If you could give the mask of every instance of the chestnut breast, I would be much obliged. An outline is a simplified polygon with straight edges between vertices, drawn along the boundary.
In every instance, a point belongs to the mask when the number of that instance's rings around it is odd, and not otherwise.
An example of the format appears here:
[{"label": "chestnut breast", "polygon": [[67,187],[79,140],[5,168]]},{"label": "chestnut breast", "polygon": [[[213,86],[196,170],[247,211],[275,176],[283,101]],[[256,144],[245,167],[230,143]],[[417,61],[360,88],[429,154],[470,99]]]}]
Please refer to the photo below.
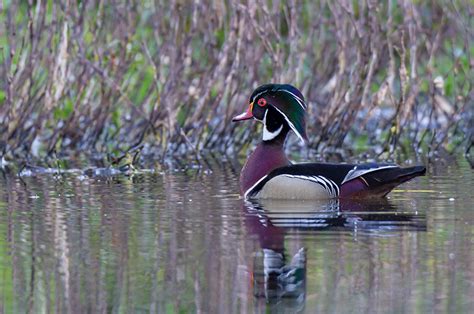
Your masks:
[{"label": "chestnut breast", "polygon": [[261,142],[257,147],[255,151],[248,158],[241,172],[240,179],[240,191],[242,195],[263,177],[275,169],[284,166],[290,165],[290,163],[284,152],[282,145],[274,145],[270,143]]}]

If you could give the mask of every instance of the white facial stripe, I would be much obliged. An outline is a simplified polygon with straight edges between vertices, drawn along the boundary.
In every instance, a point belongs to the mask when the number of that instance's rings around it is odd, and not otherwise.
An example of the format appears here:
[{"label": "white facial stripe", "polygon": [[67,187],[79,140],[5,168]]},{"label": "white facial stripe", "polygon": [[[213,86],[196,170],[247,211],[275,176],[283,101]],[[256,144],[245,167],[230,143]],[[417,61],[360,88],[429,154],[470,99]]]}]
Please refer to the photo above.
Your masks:
[{"label": "white facial stripe", "polygon": [[276,131],[272,132],[268,130],[266,125],[266,121],[268,110],[268,108],[265,112],[263,122],[264,126],[263,131],[263,141],[267,141],[272,140],[279,135],[283,128],[283,125],[280,126]]},{"label": "white facial stripe", "polygon": [[304,111],[305,109],[306,111],[306,107],[305,103],[298,99],[296,99]]},{"label": "white facial stripe", "polygon": [[254,101],[261,95],[267,92],[267,90],[263,91],[259,93],[253,97],[252,102],[256,102]]},{"label": "white facial stripe", "polygon": [[283,112],[276,107],[274,107],[277,111],[281,113],[290,127],[300,139],[301,141],[305,142],[305,141],[301,134],[298,132],[293,124]]},{"label": "white facial stripe", "polygon": [[285,90],[280,90],[282,91],[291,94],[289,95],[293,95],[291,96],[296,99],[299,104],[303,109],[304,110],[306,110],[306,106],[303,100],[299,97],[293,93],[289,91]]},{"label": "white facial stripe", "polygon": [[298,96],[292,92],[287,90],[281,90],[288,93],[294,96],[294,98],[295,98],[300,101],[303,102],[303,100]]}]

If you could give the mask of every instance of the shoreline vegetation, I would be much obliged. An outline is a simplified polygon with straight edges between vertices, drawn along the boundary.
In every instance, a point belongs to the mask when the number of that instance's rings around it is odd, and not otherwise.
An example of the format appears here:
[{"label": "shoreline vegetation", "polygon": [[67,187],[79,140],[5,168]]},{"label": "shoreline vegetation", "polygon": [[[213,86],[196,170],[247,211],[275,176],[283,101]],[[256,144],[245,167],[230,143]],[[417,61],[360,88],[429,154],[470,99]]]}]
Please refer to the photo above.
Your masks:
[{"label": "shoreline vegetation", "polygon": [[308,120],[309,149],[304,147],[292,136],[288,143],[295,152],[304,150],[321,154],[348,150],[352,153],[395,159],[398,153],[429,157],[438,154],[469,154],[474,141],[474,43],[474,6],[471,1],[349,1],[251,1],[247,4],[233,1],[143,1],[140,5],[97,1],[72,1],[60,0],[31,5],[29,1],[3,1],[0,5],[0,164],[35,164],[73,158],[100,159],[119,164],[125,161],[139,165],[143,160],[150,159],[162,164],[172,156],[199,158],[201,154],[243,155],[258,140],[254,134],[257,124],[231,124],[232,116],[245,110],[249,96],[256,86],[271,82],[293,84],[301,90],[309,105]]}]

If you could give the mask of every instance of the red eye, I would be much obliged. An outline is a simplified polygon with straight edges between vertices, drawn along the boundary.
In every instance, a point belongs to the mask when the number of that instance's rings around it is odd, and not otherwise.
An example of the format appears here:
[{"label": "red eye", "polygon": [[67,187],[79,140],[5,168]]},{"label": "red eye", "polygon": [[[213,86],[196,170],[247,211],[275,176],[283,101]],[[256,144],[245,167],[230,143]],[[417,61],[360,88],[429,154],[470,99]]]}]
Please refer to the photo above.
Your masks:
[{"label": "red eye", "polygon": [[262,107],[266,105],[267,103],[265,99],[264,98],[260,98],[257,103],[258,105]]}]

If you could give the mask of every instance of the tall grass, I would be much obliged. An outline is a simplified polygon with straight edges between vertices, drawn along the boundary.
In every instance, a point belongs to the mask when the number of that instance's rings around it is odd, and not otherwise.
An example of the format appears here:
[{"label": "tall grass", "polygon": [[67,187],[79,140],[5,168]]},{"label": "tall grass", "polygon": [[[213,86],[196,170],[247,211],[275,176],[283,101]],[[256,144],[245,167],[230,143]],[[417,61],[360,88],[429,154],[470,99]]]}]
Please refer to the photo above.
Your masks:
[{"label": "tall grass", "polygon": [[200,154],[204,151],[231,153],[240,150],[257,137],[254,124],[231,124],[231,117],[245,109],[250,94],[257,85],[270,82],[290,83],[300,88],[309,103],[309,146],[320,151],[331,148],[353,148],[362,150],[377,146],[377,152],[393,152],[399,149],[426,152],[443,149],[449,151],[468,150],[474,141],[473,128],[474,8],[471,1],[310,1],[170,1],[144,1],[137,3],[118,1],[61,1],[3,1],[0,8],[0,76],[2,89],[0,93],[0,153],[6,160],[60,156],[121,154],[136,149],[160,159],[173,155]]}]

